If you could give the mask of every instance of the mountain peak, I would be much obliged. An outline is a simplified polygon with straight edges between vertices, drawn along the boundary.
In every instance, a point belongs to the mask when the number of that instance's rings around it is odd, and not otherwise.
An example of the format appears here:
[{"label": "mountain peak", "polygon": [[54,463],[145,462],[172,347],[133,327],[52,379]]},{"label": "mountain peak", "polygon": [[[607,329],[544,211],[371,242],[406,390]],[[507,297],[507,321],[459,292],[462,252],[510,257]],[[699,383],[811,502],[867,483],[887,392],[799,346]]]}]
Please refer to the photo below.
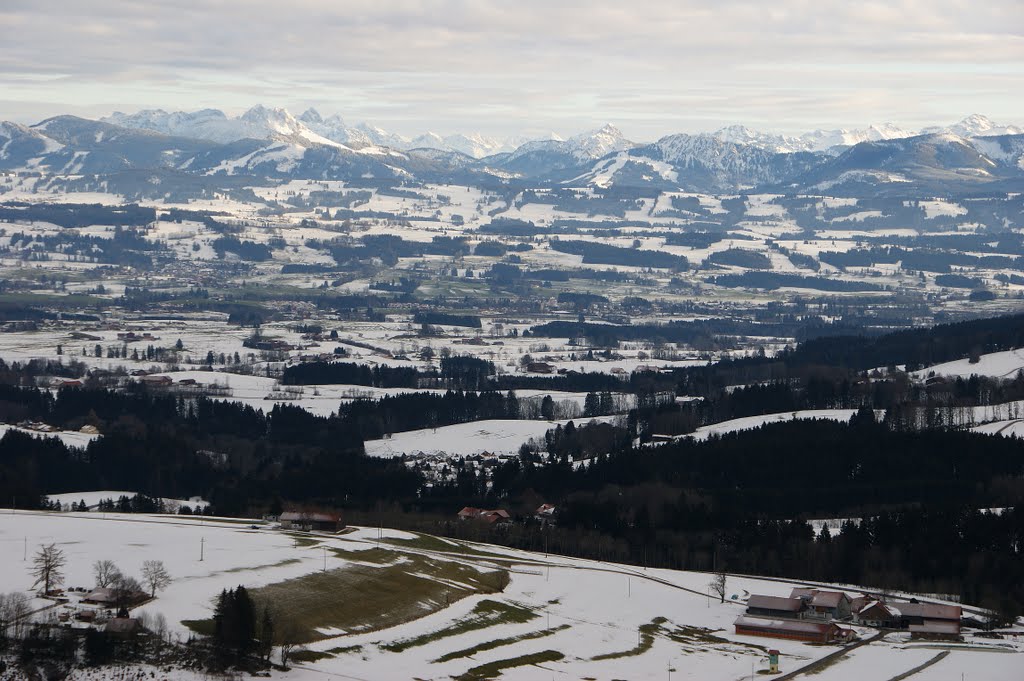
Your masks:
[{"label": "mountain peak", "polygon": [[314,108],[310,107],[299,116],[297,120],[307,123],[322,123],[323,119],[320,113]]},{"label": "mountain peak", "polygon": [[603,126],[588,133],[584,133],[584,136],[596,137],[597,136],[607,136],[616,139],[625,139],[621,130],[611,123],[605,123]]}]

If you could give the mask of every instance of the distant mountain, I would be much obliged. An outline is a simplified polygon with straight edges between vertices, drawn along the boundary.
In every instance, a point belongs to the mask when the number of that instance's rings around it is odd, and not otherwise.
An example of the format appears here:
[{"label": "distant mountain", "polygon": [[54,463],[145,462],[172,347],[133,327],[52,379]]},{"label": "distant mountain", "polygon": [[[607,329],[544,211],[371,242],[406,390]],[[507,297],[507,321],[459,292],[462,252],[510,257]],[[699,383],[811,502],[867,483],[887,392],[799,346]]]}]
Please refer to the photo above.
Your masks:
[{"label": "distant mountain", "polygon": [[995,136],[974,137],[971,141],[973,146],[989,158],[1005,166],[1018,169],[1024,171],[1024,133]]},{"label": "distant mountain", "polygon": [[[197,155],[219,147],[217,143],[190,137],[171,136],[144,130],[137,130],[73,116],[56,116],[31,127],[31,131],[50,140],[49,148],[35,160],[34,166],[47,168],[51,173],[66,174],[101,174],[136,168],[174,168]],[[54,149],[52,142],[58,143]]]},{"label": "distant mountain", "polygon": [[63,149],[64,145],[38,131],[23,125],[3,121],[0,125],[0,159],[5,167],[29,167],[38,166],[37,162],[49,154],[58,153]]},{"label": "distant mountain", "polygon": [[144,110],[133,114],[115,113],[101,120],[118,126],[147,130],[170,135],[192,137],[225,143],[246,139],[275,139],[300,137],[323,144],[332,142],[351,147],[380,146],[403,151],[415,148],[431,148],[462,153],[477,158],[514,150],[518,145],[515,140],[511,141],[474,134],[459,134],[443,136],[429,132],[411,139],[366,123],[350,126],[337,114],[325,118],[314,108],[308,109],[296,118],[286,110],[257,105],[236,118],[227,117],[221,110],[209,109],[193,112],[168,112],[161,110]]},{"label": "distant mountain", "polygon": [[552,179],[559,178],[565,179],[579,172],[585,172],[595,160],[612,153],[630,149],[636,144],[626,139],[620,130],[609,123],[601,128],[578,135],[565,140],[553,139],[526,142],[508,154],[482,160],[488,166],[521,176]]},{"label": "distant mountain", "polygon": [[194,112],[167,112],[159,109],[139,111],[133,114],[116,113],[100,120],[118,126],[161,133],[166,135],[188,137],[226,143],[249,137],[259,137],[260,133],[248,129],[236,119],[228,119],[223,112],[215,109],[205,109]]},{"label": "distant mountain", "polygon": [[[1008,180],[1022,181],[1021,169],[1009,163],[1024,145],[1019,141],[1024,138],[981,138],[969,139],[950,133],[934,133],[905,138],[860,143],[795,180],[805,191],[864,192],[866,185],[876,190],[887,188],[900,191],[931,190],[938,194],[975,188]],[[994,144],[1003,150],[1003,158],[995,159],[984,153],[992,150]]]},{"label": "distant mountain", "polygon": [[918,134],[888,123],[857,130],[838,129],[834,130],[818,130],[793,137],[761,132],[742,126],[730,126],[716,131],[713,136],[723,141],[752,146],[780,153],[813,152],[832,151],[837,154],[847,147],[863,142],[908,137]]},{"label": "distant mountain", "polygon": [[810,169],[820,162],[819,156],[807,152],[783,153],[753,145],[721,140],[716,134],[687,135],[678,134],[664,137],[653,144],[632,147],[628,150],[604,158],[577,179],[599,186],[624,186],[647,185],[704,192],[727,192],[746,189],[766,184],[776,184]]},{"label": "distant mountain", "polygon": [[907,138],[926,134],[948,133],[967,138],[975,137],[1024,134],[1024,128],[1000,125],[981,115],[974,114],[950,126],[935,126],[916,131],[906,129],[891,123],[870,126],[863,129],[853,129],[817,130],[797,136],[787,136],[761,132],[741,125],[728,126],[712,134],[723,141],[752,146],[782,153],[831,151],[835,155],[858,143]]},{"label": "distant mountain", "polygon": [[[947,131],[908,136],[894,126],[877,126],[859,131],[818,132],[798,137],[775,136],[735,125],[712,133],[668,135],[649,145],[633,142],[611,125],[565,139],[533,140],[505,152],[499,142],[475,135],[401,137],[366,124],[350,126],[339,116],[324,118],[312,108],[296,118],[286,110],[256,106],[234,119],[212,109],[188,114],[149,110],[130,115],[116,114],[103,122],[61,115],[31,126],[0,122],[0,168],[38,171],[63,176],[96,176],[157,170],[164,176],[335,179],[357,182],[448,182],[491,187],[556,185],[724,193],[743,191],[828,192],[840,195],[907,194],[939,195],[978,191],[1020,191],[1024,186],[1024,134],[992,134],[1017,128],[996,125],[982,116],[972,116],[950,127],[974,134],[970,137]],[[194,187],[208,181],[191,179],[184,183]]]},{"label": "distant mountain", "polygon": [[949,133],[962,137],[986,137],[1024,134],[1024,128],[997,124],[990,119],[980,114],[974,114],[951,126],[945,127],[934,127],[926,128],[920,131],[924,134]]}]

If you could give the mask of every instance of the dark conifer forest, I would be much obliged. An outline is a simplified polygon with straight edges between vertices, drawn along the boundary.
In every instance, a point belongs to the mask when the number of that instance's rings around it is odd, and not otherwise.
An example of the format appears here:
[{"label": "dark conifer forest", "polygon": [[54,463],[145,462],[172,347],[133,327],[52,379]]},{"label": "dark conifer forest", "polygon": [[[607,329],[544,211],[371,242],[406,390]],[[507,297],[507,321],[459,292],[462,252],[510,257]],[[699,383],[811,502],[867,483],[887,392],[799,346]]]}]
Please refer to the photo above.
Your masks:
[{"label": "dark conifer forest", "polygon": [[[276,405],[265,413],[237,403],[150,391],[139,385],[126,392],[86,386],[49,391],[26,386],[47,366],[0,364],[0,421],[33,420],[64,428],[98,425],[105,435],[81,450],[11,429],[0,441],[0,494],[22,508],[40,508],[45,494],[86,489],[132,489],[153,497],[205,496],[219,515],[256,515],[290,502],[342,509],[353,522],[381,522],[535,549],[656,566],[778,575],[952,594],[1010,616],[1024,612],[1024,561],[1019,560],[1024,531],[1024,444],[1016,439],[969,432],[971,408],[1024,398],[1024,377],[955,379],[924,383],[885,367],[896,362],[910,366],[1016,346],[1024,335],[1022,317],[1008,317],[869,338],[821,338],[774,358],[754,357],[662,373],[634,373],[624,385],[637,396],[635,406],[616,423],[588,423],[590,416],[611,411],[611,395],[598,388],[588,396],[586,417],[549,429],[542,447],[524,445],[519,455],[488,471],[456,461],[450,481],[428,485],[417,465],[365,456],[362,442],[390,433],[486,419],[552,418],[552,402],[532,407],[489,377],[494,368],[471,358],[447,358],[431,376],[343,363],[329,365],[332,380],[379,385],[404,385],[425,378],[448,391],[346,401],[329,417],[316,416],[296,406]],[[653,437],[683,436],[701,426],[750,415],[815,408],[857,409],[850,423],[814,420],[778,423],[697,441],[682,437],[652,446]],[[508,508],[519,522],[494,528],[455,522],[455,512],[465,505]],[[559,507],[557,525],[542,524],[531,517],[541,501]],[[303,382],[313,363],[286,371],[285,382]],[[833,528],[814,534],[807,519],[834,518]],[[701,398],[682,402],[658,400],[665,391]]]}]

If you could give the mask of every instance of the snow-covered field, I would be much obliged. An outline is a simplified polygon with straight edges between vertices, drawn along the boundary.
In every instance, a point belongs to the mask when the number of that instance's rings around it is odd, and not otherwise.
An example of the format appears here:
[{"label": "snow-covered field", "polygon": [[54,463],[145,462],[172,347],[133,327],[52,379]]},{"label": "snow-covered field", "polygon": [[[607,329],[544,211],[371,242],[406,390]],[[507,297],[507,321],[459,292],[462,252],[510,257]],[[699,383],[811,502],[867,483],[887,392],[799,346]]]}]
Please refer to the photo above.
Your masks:
[{"label": "snow-covered field", "polygon": [[995,421],[971,428],[972,431],[981,433],[1002,435],[1008,437],[1024,437],[1024,419],[1009,419],[1005,420]]},{"label": "snow-covered field", "polygon": [[59,439],[66,445],[70,447],[75,447],[84,448],[92,441],[100,436],[94,433],[84,433],[76,431],[55,430],[51,431],[40,431],[23,428],[6,424],[0,424],[0,438],[10,430],[13,430],[25,433],[33,436],[42,438],[51,437]]},{"label": "snow-covered field", "polygon": [[[712,436],[757,428],[765,424],[796,420],[822,419],[823,420],[848,421],[857,411],[852,409],[825,409],[823,410],[803,410],[792,412],[785,412],[739,418],[698,428],[695,432],[687,436],[699,441],[705,440]],[[877,412],[876,417],[881,418],[885,413]]]},{"label": "snow-covered field", "polygon": [[[341,536],[313,535],[299,544],[292,535],[268,528],[250,529],[247,521],[159,516],[0,512],[0,577],[8,590],[28,591],[31,581],[23,552],[30,556],[40,544],[56,543],[67,555],[67,586],[92,586],[91,565],[95,560],[112,559],[128,574],[137,574],[144,560],[163,560],[175,581],[143,610],[166,617],[172,634],[187,635],[181,620],[209,617],[213,595],[239,584],[257,587],[321,571],[326,556],[328,574],[374,563],[360,560],[359,553],[380,545],[398,554],[398,564],[416,565],[415,560],[456,563],[482,570],[509,569],[511,582],[500,594],[472,595],[428,615],[388,628],[362,633],[331,632],[308,646],[326,657],[296,666],[289,672],[274,672],[274,678],[299,680],[337,678],[386,681],[399,678],[447,679],[484,664],[507,661],[502,679],[594,678],[602,679],[679,679],[734,681],[765,667],[764,647],[780,649],[783,671],[792,671],[836,649],[832,647],[734,635],[732,624],[748,594],[785,595],[799,583],[730,576],[725,604],[708,597],[708,574],[636,567],[523,552],[489,545],[465,544],[388,530],[362,529]],[[911,669],[943,651],[908,644],[900,635],[857,649],[820,672],[827,681],[885,680]],[[1017,681],[1022,662],[1019,654],[987,652],[976,646],[971,651],[956,649],[922,678],[947,679],[964,671],[989,681]],[[530,612],[526,622],[498,621],[486,626],[472,624],[471,614],[485,601]],[[550,660],[533,666],[526,657],[546,651]],[[1008,651],[1021,650],[1020,642],[1002,641]]]},{"label": "snow-covered field", "polygon": [[1024,348],[981,355],[978,362],[972,364],[968,358],[940,364],[919,370],[912,375],[921,380],[933,373],[938,376],[958,377],[967,378],[973,375],[1003,378],[1013,378],[1019,371],[1024,370]]},{"label": "snow-covered field", "polygon": [[[497,454],[516,454],[522,445],[532,438],[539,438],[558,425],[565,425],[570,421],[496,420],[485,420],[394,434],[389,438],[365,442],[366,453],[371,456],[390,457],[406,454],[422,454],[444,453],[452,457],[465,456],[484,453]],[[592,420],[607,421],[616,417],[599,417],[595,419],[575,419],[574,424],[582,425]]]},{"label": "snow-covered field", "polygon": [[[134,497],[137,493],[132,491],[85,491],[46,495],[49,501],[61,503],[63,507],[84,502],[88,510],[95,510],[102,501],[109,500],[116,502],[123,496],[130,498]],[[199,497],[195,497],[188,499],[160,498],[169,509],[168,513],[183,505],[204,507],[208,505],[207,501]]]}]

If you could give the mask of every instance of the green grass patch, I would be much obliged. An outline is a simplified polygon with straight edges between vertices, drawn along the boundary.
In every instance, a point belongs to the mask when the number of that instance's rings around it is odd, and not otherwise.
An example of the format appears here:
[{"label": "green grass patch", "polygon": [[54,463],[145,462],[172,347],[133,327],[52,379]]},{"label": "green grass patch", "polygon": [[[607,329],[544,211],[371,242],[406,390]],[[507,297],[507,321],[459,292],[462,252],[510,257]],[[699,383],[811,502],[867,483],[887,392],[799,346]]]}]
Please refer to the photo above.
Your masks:
[{"label": "green grass patch", "polygon": [[304,535],[292,533],[289,533],[292,538],[296,548],[307,548],[319,545],[322,541],[319,539]]},{"label": "green grass patch", "polygon": [[408,639],[402,639],[380,647],[391,652],[401,652],[409,648],[425,645],[429,643],[468,632],[503,624],[525,623],[539,616],[533,610],[517,605],[487,599],[482,601],[463,619],[439,630]]},{"label": "green grass patch", "polygon": [[202,636],[213,636],[214,632],[214,623],[212,617],[211,619],[195,620],[183,620],[182,624],[191,631]]},{"label": "green grass patch", "polygon": [[344,549],[334,548],[329,548],[330,552],[337,557],[347,560],[371,563],[381,565],[393,563],[404,555],[389,549],[375,548],[359,551],[349,551]]},{"label": "green grass patch", "polygon": [[328,652],[324,652],[309,650],[301,650],[290,653],[290,660],[294,662],[302,662],[311,663],[320,660],[334,657],[334,655]]},{"label": "green grass patch", "polygon": [[[350,565],[339,569],[317,572],[252,590],[251,595],[255,600],[267,603],[283,617],[295,623],[301,644],[324,638],[317,628],[331,628],[363,632],[391,627],[435,612],[468,595],[500,591],[508,583],[508,574],[503,572],[482,573],[473,567],[453,562],[412,555],[398,565]],[[440,580],[445,580],[465,586],[451,586]]]},{"label": "green grass patch", "polygon": [[331,653],[334,655],[349,654],[361,652],[363,648],[362,645],[355,645],[349,646],[330,648],[327,652]]},{"label": "green grass patch", "polygon": [[491,557],[501,559],[510,562],[523,562],[504,554],[488,552],[453,540],[448,540],[425,534],[418,534],[414,539],[396,538],[385,538],[380,541],[400,547],[442,552],[478,557]]},{"label": "green grass patch", "polygon": [[499,660],[472,668],[465,673],[455,678],[459,681],[481,681],[498,677],[505,670],[526,666],[536,665],[546,662],[552,662],[564,659],[564,655],[558,651],[546,650],[531,654],[503,660]]},{"label": "green grass patch", "polygon": [[629,650],[598,655],[592,658],[592,661],[597,661],[622,658],[642,655],[652,648],[654,641],[657,636],[663,629],[662,625],[668,620],[663,617],[657,617],[648,624],[640,625],[638,629],[639,633],[639,643]]},{"label": "green grass patch", "polygon": [[570,628],[569,624],[564,624],[557,627],[531,632],[517,636],[498,639],[482,643],[472,647],[461,650],[448,653],[433,661],[439,663],[461,658],[469,657],[478,653],[513,644],[529,640],[533,640],[545,637],[553,634],[559,631]]},{"label": "green grass patch", "polygon": [[406,538],[386,538],[379,540],[383,543],[386,543],[406,548],[411,548],[435,551],[459,553],[472,553],[473,551],[464,545],[457,542],[442,539],[431,535],[422,534],[418,534],[415,538],[410,539]]}]

